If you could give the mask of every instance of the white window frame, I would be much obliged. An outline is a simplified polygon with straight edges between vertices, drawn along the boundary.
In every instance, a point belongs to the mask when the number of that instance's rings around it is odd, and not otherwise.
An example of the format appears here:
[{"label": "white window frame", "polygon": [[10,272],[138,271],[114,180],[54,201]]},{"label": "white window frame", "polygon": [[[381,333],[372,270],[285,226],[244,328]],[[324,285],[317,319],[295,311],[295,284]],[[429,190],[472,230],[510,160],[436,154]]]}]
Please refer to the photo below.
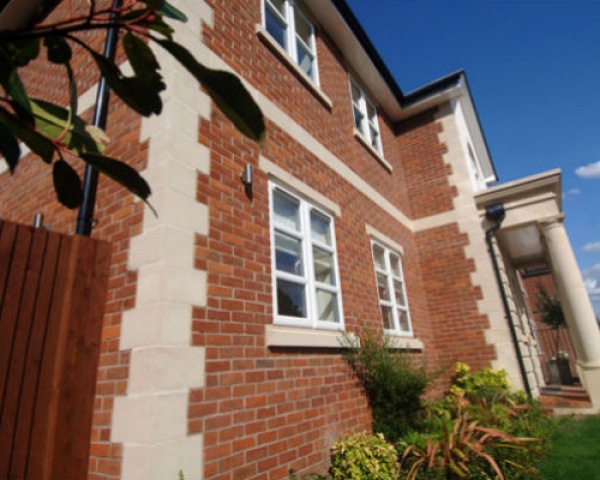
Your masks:
[{"label": "white window frame", "polygon": [[[383,155],[381,136],[381,131],[379,127],[379,123],[376,106],[365,93],[361,86],[350,76],[350,92],[353,111],[353,120],[355,128],[365,140],[379,155]],[[354,98],[353,89],[357,89],[359,97],[356,101]],[[375,114],[369,117],[369,107]],[[356,117],[358,113],[360,120],[357,125]],[[372,133],[373,129],[376,133],[375,139]]]},{"label": "white window frame", "polygon": [[[287,53],[298,67],[319,87],[319,82],[315,27],[306,14],[302,12],[297,0],[283,0],[283,14],[273,5],[271,0],[262,0],[263,26],[268,33],[267,20],[267,16],[269,12],[279,21],[284,30],[284,45],[282,45],[273,37],[276,43],[282,47]],[[298,42],[301,44],[312,59],[311,71],[311,76],[302,68],[299,61]],[[297,16],[301,18],[310,26],[310,36],[308,44],[297,34],[295,20]]]},{"label": "white window frame", "polygon": [[[269,198],[272,276],[273,281],[272,292],[275,324],[316,329],[335,330],[344,330],[344,320],[335,233],[334,217],[305,198],[273,181],[269,181]],[[278,311],[278,297],[277,284],[280,279],[305,286],[306,317],[300,317],[280,315]],[[293,273],[277,270],[276,259],[276,233],[281,233],[294,238],[301,242],[300,252],[304,268],[303,275],[298,275]],[[274,212],[274,198],[277,191],[298,203],[300,230],[296,231],[285,226],[276,224]],[[313,246],[326,251],[332,254],[333,269],[333,284],[323,283],[316,280],[314,267]],[[337,311],[338,322],[318,319],[317,289],[336,295],[334,307]],[[315,240],[311,235],[311,215],[312,211],[330,220],[331,245]]]},{"label": "white window frame", "polygon": [[[375,274],[375,281],[377,289],[378,300],[380,307],[388,307],[392,313],[392,328],[388,329],[384,327],[384,332],[391,335],[404,336],[410,337],[414,336],[408,303],[408,299],[404,277],[402,261],[402,255],[397,251],[388,247],[387,245],[375,239],[371,239],[371,252],[373,259],[373,263]],[[387,283],[387,289],[390,299],[382,299],[379,295],[379,286],[377,278],[377,274],[384,275]],[[375,257],[374,249],[376,246],[384,250],[384,264],[383,269],[378,267]],[[404,304],[400,303],[400,299],[396,298],[396,294],[394,286],[394,281],[401,283],[402,288],[402,292],[405,302]],[[390,256],[398,257],[399,275],[394,274],[391,264]],[[402,329],[399,316],[399,310],[405,314],[408,325],[408,329]],[[383,323],[383,314],[381,313],[381,319]]]}]

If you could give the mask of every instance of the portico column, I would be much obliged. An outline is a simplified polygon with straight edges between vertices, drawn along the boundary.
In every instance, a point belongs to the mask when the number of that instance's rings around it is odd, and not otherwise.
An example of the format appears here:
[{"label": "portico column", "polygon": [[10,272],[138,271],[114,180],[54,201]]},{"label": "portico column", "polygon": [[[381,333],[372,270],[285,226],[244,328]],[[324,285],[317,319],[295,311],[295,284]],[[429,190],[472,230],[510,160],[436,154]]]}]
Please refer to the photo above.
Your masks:
[{"label": "portico column", "polygon": [[563,224],[564,217],[561,215],[551,220],[542,222],[541,224],[552,266],[554,277],[562,303],[570,335],[576,350],[582,381],[591,397],[595,407],[600,407],[600,332],[590,300],[566,231]]}]

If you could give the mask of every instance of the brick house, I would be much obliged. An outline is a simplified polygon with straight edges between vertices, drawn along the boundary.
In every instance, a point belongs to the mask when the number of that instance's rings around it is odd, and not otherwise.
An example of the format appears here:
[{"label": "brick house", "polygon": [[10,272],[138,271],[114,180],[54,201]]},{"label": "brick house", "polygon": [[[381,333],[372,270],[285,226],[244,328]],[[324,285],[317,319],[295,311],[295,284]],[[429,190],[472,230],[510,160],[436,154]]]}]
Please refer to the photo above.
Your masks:
[{"label": "brick house", "polygon": [[[317,471],[327,468],[329,446],[345,432],[370,429],[368,402],[340,354],[340,337],[364,325],[390,333],[401,348],[426,354],[432,364],[450,371],[455,361],[507,369],[516,388],[527,388],[536,396],[543,382],[536,342],[525,303],[519,270],[535,265],[552,264],[558,289],[565,306],[582,379],[596,406],[600,404],[600,357],[597,326],[562,221],[560,171],[552,171],[499,186],[464,71],[459,71],[407,94],[402,92],[343,0],[182,0],[175,3],[191,20],[176,27],[176,38],[208,66],[233,71],[241,77],[265,114],[267,139],[262,149],[240,135],[172,59],[157,51],[168,87],[161,116],[142,120],[114,98],[109,115],[110,154],[140,169],[153,188],[151,201],[159,216],[105,177],[100,181],[94,236],[112,241],[113,251],[93,423],[89,479],[174,479],[180,469],[188,480],[285,479],[289,469]],[[28,223],[39,212],[52,230],[73,232],[76,215],[55,203],[48,169],[24,159],[13,177],[3,172],[0,217]],[[40,64],[28,80],[35,94],[60,101],[65,87],[55,82],[52,67]],[[90,115],[97,81],[84,57],[80,64],[80,109]],[[253,170],[252,195],[248,195],[241,176],[251,166]],[[502,204],[507,217],[496,225],[490,207]],[[488,249],[490,245],[499,264],[495,270]]]}]

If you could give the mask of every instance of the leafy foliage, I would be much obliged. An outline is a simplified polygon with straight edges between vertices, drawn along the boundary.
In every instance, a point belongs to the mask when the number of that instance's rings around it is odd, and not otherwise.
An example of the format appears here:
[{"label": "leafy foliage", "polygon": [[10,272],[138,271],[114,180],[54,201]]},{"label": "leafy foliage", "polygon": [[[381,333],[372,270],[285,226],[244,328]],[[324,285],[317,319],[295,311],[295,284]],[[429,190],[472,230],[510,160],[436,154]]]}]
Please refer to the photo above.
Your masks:
[{"label": "leafy foliage", "polygon": [[566,327],[566,321],[561,303],[556,295],[551,295],[539,284],[538,289],[536,308],[540,321],[541,321],[555,331],[555,341],[553,358],[557,360],[560,356],[560,330]]},{"label": "leafy foliage", "polygon": [[[401,479],[414,480],[423,477],[422,472],[427,472],[430,478],[436,478],[448,480],[461,479],[479,479],[494,478],[501,479],[531,478],[537,473],[525,463],[518,463],[518,452],[528,452],[528,444],[537,440],[529,438],[516,437],[499,429],[480,425],[478,421],[472,418],[462,394],[455,396],[456,413],[450,422],[445,423],[442,433],[427,436],[423,447],[423,437],[418,441],[413,436],[413,444],[402,440],[398,446],[401,456]],[[522,473],[527,476],[518,476]]]},{"label": "leafy foliage", "polygon": [[[149,116],[162,113],[161,92],[167,88],[160,72],[160,65],[147,42],[154,42],[174,57],[205,89],[222,111],[244,135],[259,143],[264,140],[265,130],[263,118],[259,108],[237,77],[228,72],[209,69],[197,61],[190,52],[174,40],[172,27],[165,22],[166,18],[186,22],[185,15],[167,2],[159,0],[124,0],[119,7],[104,8],[92,1],[86,15],[63,19],[55,23],[42,23],[60,2],[56,0],[43,0],[41,9],[28,25],[20,30],[0,32],[0,151],[13,173],[22,155],[20,141],[45,162],[53,165],[54,185],[59,201],[69,208],[75,208],[82,202],[81,182],[75,178],[76,173],[65,159],[74,156],[92,165],[146,201],[150,194],[150,187],[137,172],[118,160],[105,157],[103,153],[108,139],[100,129],[89,125],[77,115],[78,89],[71,63],[73,58],[72,45],[78,45],[89,54],[111,90],[140,115]],[[66,108],[43,100],[30,98],[19,75],[19,70],[26,67],[44,51],[49,62],[64,67],[69,85],[69,104]],[[114,61],[97,52],[77,34],[84,31],[111,30],[122,32],[120,42],[133,71],[131,76],[125,75]]]},{"label": "leafy foliage", "polygon": [[530,399],[522,392],[510,391],[510,383],[504,370],[485,369],[473,372],[464,363],[458,363],[453,383],[448,394],[437,400],[428,404],[421,429],[405,436],[399,444],[399,450],[402,460],[402,470],[407,478],[413,478],[412,473],[418,472],[418,478],[447,479],[466,478],[505,478],[513,480],[523,480],[537,477],[537,466],[550,447],[550,439],[553,429],[553,423],[543,410],[539,402]]},{"label": "leafy foliage", "polygon": [[398,474],[397,455],[395,448],[385,440],[382,434],[373,435],[364,432],[352,435],[345,439],[337,441],[332,447],[330,472],[332,480],[395,480]]},{"label": "leafy foliage", "polygon": [[390,338],[367,330],[360,333],[357,341],[346,337],[346,347],[345,358],[355,372],[368,397],[372,411],[373,421],[373,431],[381,433],[391,442],[395,442],[404,434],[417,426],[419,421],[419,416],[423,409],[422,398],[432,379],[428,373],[424,362],[420,363],[409,354],[392,348]]}]

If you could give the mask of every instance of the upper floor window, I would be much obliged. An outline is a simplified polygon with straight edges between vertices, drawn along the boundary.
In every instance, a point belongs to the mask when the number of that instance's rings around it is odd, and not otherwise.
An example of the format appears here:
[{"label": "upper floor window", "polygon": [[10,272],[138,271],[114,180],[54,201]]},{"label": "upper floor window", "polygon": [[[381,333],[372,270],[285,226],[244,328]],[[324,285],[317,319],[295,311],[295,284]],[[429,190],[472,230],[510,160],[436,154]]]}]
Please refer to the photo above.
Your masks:
[{"label": "upper floor window", "polygon": [[380,307],[385,333],[411,335],[413,333],[409,314],[406,291],[400,255],[396,252],[373,240],[372,247]]},{"label": "upper floor window", "polygon": [[360,86],[352,79],[350,79],[352,102],[355,127],[367,142],[378,154],[382,155],[382,148],[381,139],[376,107],[366,95]]},{"label": "upper floor window", "polygon": [[316,55],[315,28],[298,7],[296,0],[263,0],[264,8],[264,20],[265,28],[269,33],[290,56],[294,61],[314,82],[318,83]]},{"label": "upper floor window", "polygon": [[274,288],[276,323],[317,328],[339,329],[343,327],[342,318],[341,296],[337,260],[333,218],[307,201],[274,184],[270,184],[271,216],[271,236],[273,255]]}]

